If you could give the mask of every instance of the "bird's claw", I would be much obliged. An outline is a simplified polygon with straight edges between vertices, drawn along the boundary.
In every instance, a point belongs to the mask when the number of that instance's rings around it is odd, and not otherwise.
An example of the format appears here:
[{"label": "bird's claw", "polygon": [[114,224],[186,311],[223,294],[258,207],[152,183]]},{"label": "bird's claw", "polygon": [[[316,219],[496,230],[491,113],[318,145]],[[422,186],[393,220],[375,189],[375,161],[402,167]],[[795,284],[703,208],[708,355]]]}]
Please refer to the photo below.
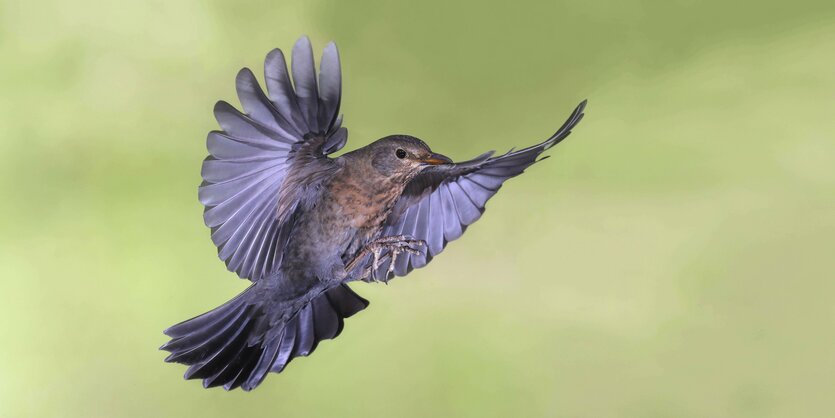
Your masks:
[{"label": "bird's claw", "polygon": [[[394,265],[398,255],[405,253],[416,255],[423,255],[421,250],[425,251],[426,247],[426,242],[407,235],[393,235],[379,238],[369,243],[370,250],[373,256],[372,269],[369,276],[373,281],[379,281],[387,284],[390,275],[394,270]],[[376,276],[379,269],[386,257],[391,258],[386,272],[381,279]]]}]

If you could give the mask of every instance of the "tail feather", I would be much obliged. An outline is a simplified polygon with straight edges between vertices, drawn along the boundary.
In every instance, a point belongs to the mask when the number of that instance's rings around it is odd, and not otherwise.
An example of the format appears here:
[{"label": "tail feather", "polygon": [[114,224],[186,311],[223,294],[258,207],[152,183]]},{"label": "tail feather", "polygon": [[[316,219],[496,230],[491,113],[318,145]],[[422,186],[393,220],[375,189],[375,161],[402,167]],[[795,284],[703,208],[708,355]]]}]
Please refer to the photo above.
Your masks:
[{"label": "tail feather", "polygon": [[270,371],[280,373],[289,363],[292,358],[293,353],[296,346],[297,330],[298,325],[297,321],[291,321],[285,328],[282,337],[277,358],[270,366]]},{"label": "tail feather", "polygon": [[228,383],[236,377],[246,363],[243,361],[245,357],[244,352],[246,346],[245,342],[251,321],[236,338],[228,343],[221,351],[222,355],[217,361],[207,367],[207,371],[211,372],[211,375],[203,379],[203,384],[204,388],[214,387],[224,385]]},{"label": "tail feather", "polygon": [[314,327],[316,338],[317,340],[331,339],[336,336],[336,332],[339,327],[339,320],[333,307],[332,307],[325,296],[312,301],[313,313],[315,318]]},{"label": "tail feather", "polygon": [[244,300],[248,292],[245,291],[219,307],[206,313],[186,321],[174,325],[163,331],[164,334],[175,339],[194,333],[202,329],[207,329],[219,325],[226,325],[228,321],[223,321],[230,313],[238,311],[244,304]]},{"label": "tail feather", "polygon": [[239,387],[248,391],[258,386],[269,372],[281,372],[294,357],[310,355],[321,341],[334,338],[340,334],[344,325],[344,320],[368,306],[368,301],[356,294],[346,284],[341,284],[318,295],[302,306],[289,302],[285,312],[276,312],[276,308],[260,300],[254,291],[254,285],[233,299],[212,311],[168,328],[164,333],[173,339],[160,348],[171,352],[166,361],[190,365],[184,376],[187,379],[202,379],[204,387],[223,386],[227,391]]},{"label": "tail feather", "polygon": [[330,303],[336,310],[339,317],[346,318],[364,309],[368,306],[369,302],[355,293],[346,285],[342,285],[331,289],[325,293]]},{"label": "tail feather", "polygon": [[244,345],[251,327],[252,322],[247,317],[245,321],[235,324],[234,331],[225,334],[219,335],[217,340],[213,341],[206,341],[207,351],[211,351],[210,354],[201,358],[188,358],[183,361],[177,360],[170,360],[190,365],[185,374],[185,379],[192,379],[197,378],[214,380],[217,376],[235,357],[240,351]]},{"label": "tail feather", "polygon": [[249,390],[253,388],[263,381],[272,366],[276,360],[279,353],[282,338],[286,331],[286,327],[279,336],[270,339],[264,344],[263,352],[257,363],[256,363],[252,372],[250,380],[254,385],[249,387],[249,382],[244,390]]},{"label": "tail feather", "polygon": [[235,338],[235,334],[240,333],[244,325],[251,319],[246,315],[247,309],[241,308],[230,315],[223,318],[223,322],[219,322],[217,326],[197,330],[193,333],[172,340],[162,348],[171,352],[166,361],[175,362],[180,362],[180,360],[187,360],[192,362],[201,361],[210,356],[216,354],[216,351],[212,351],[213,348],[220,349],[223,342],[231,340]]},{"label": "tail feather", "polygon": [[209,383],[205,379],[203,383],[205,388],[220,386],[222,385],[226,390],[231,390],[240,386],[239,380],[247,378],[249,373],[260,355],[262,350],[257,346],[249,346],[243,345],[238,353],[226,367]]},{"label": "tail feather", "polygon": [[299,313],[294,320],[298,321],[297,334],[297,338],[295,354],[299,356],[308,356],[315,348],[316,343],[315,338],[313,311],[310,305],[306,305]]}]

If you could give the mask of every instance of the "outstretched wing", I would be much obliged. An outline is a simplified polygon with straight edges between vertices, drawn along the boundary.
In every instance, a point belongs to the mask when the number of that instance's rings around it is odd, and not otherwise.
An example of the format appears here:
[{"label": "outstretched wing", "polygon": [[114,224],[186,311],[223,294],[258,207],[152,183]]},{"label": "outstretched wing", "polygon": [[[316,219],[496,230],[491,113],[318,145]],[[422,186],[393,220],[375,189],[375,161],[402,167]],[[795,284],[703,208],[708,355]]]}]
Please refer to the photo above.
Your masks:
[{"label": "outstretched wing", "polygon": [[[210,132],[207,139],[207,147],[210,154],[203,163],[202,172],[203,182],[199,189],[199,200],[205,206],[204,221],[212,230],[211,237],[228,269],[241,277],[256,281],[273,271],[280,263],[282,248],[290,231],[289,221],[305,187],[316,177],[309,174],[327,171],[333,163],[326,155],[341,149],[347,140],[347,130],[341,127],[341,116],[338,116],[341,96],[341,76],[338,50],[332,42],[324,48],[317,82],[313,54],[309,39],[302,36],[292,50],[292,84],[283,53],[276,48],[267,55],[264,68],[268,97],[261,88],[253,73],[247,68],[241,69],[236,78],[237,92],[244,114],[222,100],[215,105],[214,114],[222,130]],[[305,174],[298,173],[303,166]]]},{"label": "outstretched wing", "polygon": [[567,137],[583,117],[586,101],[582,101],[561,128],[552,136],[542,143],[517,151],[494,157],[488,153],[467,162],[431,167],[410,182],[399,199],[379,236],[400,235],[409,235],[427,242],[426,252],[420,255],[401,253],[397,256],[392,274],[388,272],[391,259],[387,256],[377,270],[372,273],[373,279],[388,280],[395,276],[405,276],[415,268],[423,267],[443,250],[447,243],[460,237],[467,227],[479,219],[485,208],[485,204],[499,189],[505,181],[520,174],[531,165],[547,157],[539,158],[540,154]]}]

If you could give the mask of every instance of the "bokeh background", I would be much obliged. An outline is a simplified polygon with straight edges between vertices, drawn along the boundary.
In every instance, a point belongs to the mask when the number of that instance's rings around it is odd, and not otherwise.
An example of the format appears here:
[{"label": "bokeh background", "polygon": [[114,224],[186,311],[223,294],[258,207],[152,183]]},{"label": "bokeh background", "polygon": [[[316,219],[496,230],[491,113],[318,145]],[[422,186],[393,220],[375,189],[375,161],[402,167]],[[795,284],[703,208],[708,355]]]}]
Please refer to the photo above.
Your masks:
[{"label": "bokeh background", "polygon": [[[0,1],[0,358],[0,417],[320,417],[384,416],[401,417],[825,417],[835,411],[835,2],[649,0],[573,2],[206,1]],[[217,260],[196,195],[206,132],[216,127],[211,110],[218,98],[236,103],[233,80],[239,67],[250,66],[260,76],[263,57],[274,46],[288,50],[299,35],[309,34],[318,53],[328,40],[336,40],[343,56],[345,125],[350,129],[349,150],[392,132],[421,136],[435,149],[459,159],[546,139],[582,98],[590,99],[586,118],[570,138],[551,151],[552,158],[506,184],[477,225],[426,268],[388,285],[354,285],[373,305],[347,322],[344,333],[250,393],[203,390],[199,383],[180,379],[185,367],[163,363],[163,328],[220,304],[246,287]]]}]

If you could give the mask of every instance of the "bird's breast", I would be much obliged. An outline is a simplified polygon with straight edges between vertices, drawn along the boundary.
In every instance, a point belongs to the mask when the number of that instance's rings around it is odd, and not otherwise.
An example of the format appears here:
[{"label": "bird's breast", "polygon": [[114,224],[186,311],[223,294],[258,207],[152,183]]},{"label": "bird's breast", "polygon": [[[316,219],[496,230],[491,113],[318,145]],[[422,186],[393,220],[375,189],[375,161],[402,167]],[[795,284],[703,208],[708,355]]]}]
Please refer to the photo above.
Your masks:
[{"label": "bird's breast", "polygon": [[328,193],[333,201],[338,207],[334,209],[341,213],[345,222],[355,229],[375,230],[379,228],[388,216],[397,198],[401,192],[401,188],[387,180],[374,181],[370,179],[355,178],[346,180],[334,181]]},{"label": "bird's breast", "polygon": [[296,277],[325,277],[332,268],[335,259],[347,260],[378,234],[403,188],[385,179],[378,181],[360,176],[350,176],[343,172],[325,184],[313,205],[298,214],[284,257],[283,268]]}]

